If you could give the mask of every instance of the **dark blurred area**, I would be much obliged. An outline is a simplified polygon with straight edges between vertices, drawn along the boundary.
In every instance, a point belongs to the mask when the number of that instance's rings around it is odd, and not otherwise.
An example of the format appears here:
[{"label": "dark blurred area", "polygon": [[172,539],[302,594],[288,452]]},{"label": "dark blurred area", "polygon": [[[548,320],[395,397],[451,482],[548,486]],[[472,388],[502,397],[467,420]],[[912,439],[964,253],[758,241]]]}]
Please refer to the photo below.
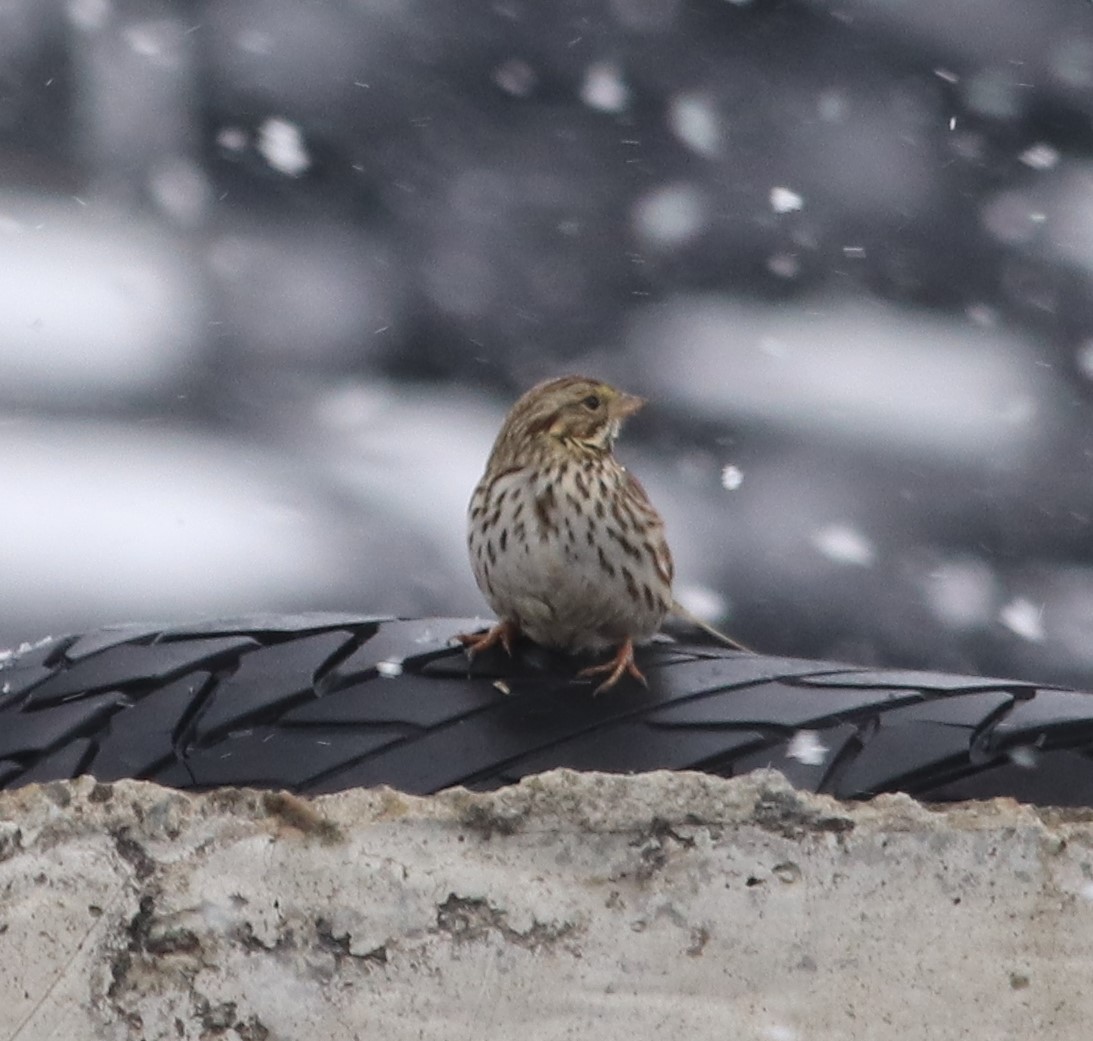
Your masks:
[{"label": "dark blurred area", "polygon": [[651,399],[620,447],[667,518],[684,603],[762,651],[1093,684],[1093,425],[1093,6],[1083,0],[973,1],[509,0],[6,0],[0,6],[0,646],[111,622],[301,609],[464,614],[484,609],[464,559],[464,508],[507,404],[534,380],[571,370],[600,375]]}]

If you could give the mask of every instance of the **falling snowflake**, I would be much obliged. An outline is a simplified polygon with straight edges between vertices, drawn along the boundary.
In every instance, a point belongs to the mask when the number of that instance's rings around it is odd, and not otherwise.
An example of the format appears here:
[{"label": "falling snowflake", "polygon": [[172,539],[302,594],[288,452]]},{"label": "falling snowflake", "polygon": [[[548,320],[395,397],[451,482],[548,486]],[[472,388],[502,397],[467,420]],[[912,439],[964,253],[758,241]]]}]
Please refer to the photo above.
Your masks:
[{"label": "falling snowflake", "polygon": [[675,591],[679,603],[688,611],[710,624],[715,624],[726,616],[730,607],[725,597],[717,591],[702,585],[692,584],[678,586]]},{"label": "falling snowflake", "polygon": [[203,173],[197,165],[181,158],[160,164],[150,172],[148,185],[150,195],[163,213],[183,226],[193,226],[199,221],[209,201],[210,189]]},{"label": "falling snowflake", "polygon": [[998,315],[996,310],[988,304],[980,303],[975,303],[967,306],[965,312],[971,322],[978,326],[986,328],[994,328],[998,323]]},{"label": "falling snowflake", "polygon": [[93,30],[102,28],[106,23],[111,13],[111,6],[108,0],[72,0],[67,6],[68,16],[78,28],[86,30]]},{"label": "falling snowflake", "polygon": [[248,141],[248,136],[245,131],[237,127],[228,126],[220,129],[215,137],[217,145],[227,151],[238,152],[246,148]]},{"label": "falling snowflake", "polygon": [[810,730],[799,730],[793,736],[787,748],[787,756],[809,766],[817,766],[822,764],[830,748],[820,741],[817,732]]},{"label": "falling snowflake", "polygon": [[730,491],[736,490],[741,486],[744,476],[743,471],[735,465],[730,464],[723,467],[721,471],[721,483],[723,488]]},{"label": "falling snowflake", "polygon": [[872,542],[857,530],[847,525],[833,524],[818,531],[813,535],[811,541],[814,547],[825,556],[836,562],[866,567],[870,566],[875,562],[876,552]]},{"label": "falling snowflake", "polygon": [[245,30],[239,34],[235,41],[236,46],[241,50],[250,54],[265,56],[272,53],[274,45],[274,39],[269,33],[257,28],[252,27]]},{"label": "falling snowflake", "polygon": [[695,96],[679,96],[672,100],[669,111],[669,123],[676,136],[693,151],[708,158],[716,157],[721,152],[722,138],[722,126],[718,113],[708,99]]},{"label": "falling snowflake", "polygon": [[778,253],[769,257],[766,263],[767,270],[779,278],[795,278],[800,272],[800,262],[798,257],[789,253]]},{"label": "falling snowflake", "polygon": [[138,23],[124,29],[122,35],[124,40],[133,51],[141,57],[153,59],[162,57],[165,50],[164,27],[162,23]]},{"label": "falling snowflake", "polygon": [[386,660],[376,663],[376,669],[379,676],[385,678],[395,678],[401,675],[403,671],[403,666],[401,661],[395,660]]},{"label": "falling snowflake", "polygon": [[1039,754],[1037,748],[1030,746],[1018,746],[1011,749],[1008,754],[1009,759],[1016,765],[1025,769],[1033,769],[1038,765],[1039,759]]},{"label": "falling snowflake", "polygon": [[634,212],[634,219],[638,231],[644,239],[662,247],[681,246],[696,237],[707,223],[706,204],[704,198],[694,186],[683,183],[665,185],[653,191],[637,201]]},{"label": "falling snowflake", "polygon": [[602,62],[591,65],[586,72],[580,94],[582,101],[590,107],[599,111],[613,113],[621,112],[627,105],[630,99],[630,94],[624,82],[619,68],[612,63]]},{"label": "falling snowflake", "polygon": [[1056,149],[1045,143],[1036,143],[1024,151],[1019,158],[1022,163],[1035,170],[1044,170],[1053,168],[1059,162],[1060,154]]},{"label": "falling snowflake", "polygon": [[1001,609],[999,619],[1002,624],[1017,635],[1032,642],[1042,642],[1045,638],[1043,623],[1043,604],[1038,605],[1023,597],[1017,597]]},{"label": "falling snowflake", "polygon": [[298,127],[287,121],[277,118],[270,118],[259,127],[257,148],[272,168],[290,177],[298,177],[311,166],[311,159],[305,147],[303,136]]},{"label": "falling snowflake", "polygon": [[776,213],[782,214],[802,210],[804,203],[802,196],[786,187],[773,187],[770,192],[769,200],[772,210]]},{"label": "falling snowflake", "polygon": [[536,85],[538,78],[536,72],[527,62],[517,58],[513,58],[504,62],[495,69],[493,77],[496,84],[505,92],[518,97],[525,97],[529,95]]},{"label": "falling snowflake", "polygon": [[1075,360],[1080,373],[1087,379],[1093,380],[1093,340],[1086,340],[1078,347]]},{"label": "falling snowflake", "polygon": [[943,624],[954,629],[965,630],[988,625],[995,612],[997,580],[991,568],[985,561],[962,556],[942,562],[928,575],[924,591],[926,602],[931,611]]}]

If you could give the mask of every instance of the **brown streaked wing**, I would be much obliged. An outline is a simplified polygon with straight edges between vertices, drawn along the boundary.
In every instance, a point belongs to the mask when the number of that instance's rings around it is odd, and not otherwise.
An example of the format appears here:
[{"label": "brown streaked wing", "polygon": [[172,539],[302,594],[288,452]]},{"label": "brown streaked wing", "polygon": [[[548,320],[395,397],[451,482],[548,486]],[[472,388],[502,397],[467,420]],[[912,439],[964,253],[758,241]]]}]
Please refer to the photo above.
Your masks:
[{"label": "brown streaked wing", "polygon": [[650,549],[654,564],[661,579],[670,587],[674,577],[674,565],[670,550],[663,533],[663,522],[659,514],[653,506],[641,482],[629,471],[625,470],[625,490],[627,496],[638,510],[642,512],[653,524],[647,544]]}]

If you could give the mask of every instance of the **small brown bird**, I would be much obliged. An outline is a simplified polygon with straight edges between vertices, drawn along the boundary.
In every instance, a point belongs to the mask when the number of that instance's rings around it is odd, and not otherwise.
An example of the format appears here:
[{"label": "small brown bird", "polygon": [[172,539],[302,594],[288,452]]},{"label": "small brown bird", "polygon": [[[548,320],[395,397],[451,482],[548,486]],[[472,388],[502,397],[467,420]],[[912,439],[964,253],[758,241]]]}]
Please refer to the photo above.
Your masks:
[{"label": "small brown bird", "polygon": [[644,684],[646,679],[634,663],[634,645],[654,636],[668,612],[675,611],[738,649],[742,647],[688,614],[672,597],[673,565],[662,522],[640,483],[616,460],[612,449],[623,421],[644,406],[644,400],[587,377],[568,376],[543,382],[525,393],[508,413],[469,506],[468,546],[477,584],[501,621],[488,631],[458,636],[471,656],[499,643],[511,654],[513,641],[521,632],[541,645],[572,653],[618,647],[615,656],[605,663],[581,670],[580,676],[606,675],[595,693],[614,687],[625,672]]}]

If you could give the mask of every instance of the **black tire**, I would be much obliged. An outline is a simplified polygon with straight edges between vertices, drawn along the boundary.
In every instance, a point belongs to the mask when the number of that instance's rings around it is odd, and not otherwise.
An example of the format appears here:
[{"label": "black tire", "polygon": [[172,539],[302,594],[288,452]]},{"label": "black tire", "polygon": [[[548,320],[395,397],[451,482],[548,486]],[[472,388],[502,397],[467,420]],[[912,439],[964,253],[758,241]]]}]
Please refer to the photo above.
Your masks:
[{"label": "black tire", "polygon": [[0,788],[90,774],[104,782],[130,776],[190,790],[232,784],[284,789],[306,794],[383,784],[422,795],[455,785],[487,790],[554,767],[621,772],[692,769],[728,777],[770,765],[802,788],[851,799],[900,790],[931,801],[1006,795],[1038,804],[1093,806],[1093,695],[1017,682],[966,676],[860,668],[739,653],[690,643],[660,642],[639,650],[638,662],[650,681],[648,691],[630,680],[595,698],[588,682],[575,678],[575,663],[526,645],[513,661],[492,651],[476,661],[471,676],[462,652],[447,642],[476,624],[456,619],[397,620],[306,614],[176,626],[126,626],[26,646],[0,663]]}]

